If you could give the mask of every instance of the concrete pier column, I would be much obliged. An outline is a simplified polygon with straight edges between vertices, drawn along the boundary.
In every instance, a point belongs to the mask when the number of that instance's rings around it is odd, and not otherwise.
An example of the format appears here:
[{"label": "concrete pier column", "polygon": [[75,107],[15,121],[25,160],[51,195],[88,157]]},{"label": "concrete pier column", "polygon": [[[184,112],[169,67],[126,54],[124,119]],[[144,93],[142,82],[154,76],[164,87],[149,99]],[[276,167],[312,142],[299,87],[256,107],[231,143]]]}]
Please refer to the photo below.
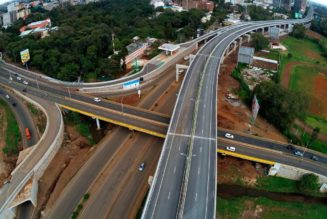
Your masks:
[{"label": "concrete pier column", "polygon": [[97,130],[100,130],[101,129],[100,122],[98,118],[96,118]]}]

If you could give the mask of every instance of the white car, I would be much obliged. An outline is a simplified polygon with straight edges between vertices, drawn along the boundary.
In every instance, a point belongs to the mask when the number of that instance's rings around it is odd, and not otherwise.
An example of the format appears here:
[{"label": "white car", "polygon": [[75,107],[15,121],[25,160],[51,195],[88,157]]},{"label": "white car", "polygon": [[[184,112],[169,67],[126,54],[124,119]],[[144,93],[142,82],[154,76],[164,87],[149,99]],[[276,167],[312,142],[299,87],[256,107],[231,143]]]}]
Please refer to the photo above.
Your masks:
[{"label": "white car", "polygon": [[95,102],[100,102],[102,100],[100,98],[96,97],[94,99]]},{"label": "white car", "polygon": [[7,93],[5,96],[8,100],[10,97]]},{"label": "white car", "polygon": [[232,134],[228,133],[226,133],[225,136],[226,138],[233,139],[234,137]]},{"label": "white car", "polygon": [[11,80],[12,82],[13,79],[10,75],[9,80]]},{"label": "white car", "polygon": [[140,172],[143,172],[145,167],[145,163],[144,162],[140,164],[139,169]]},{"label": "white car", "polygon": [[236,149],[236,148],[232,146],[228,146],[227,145],[226,150],[234,152]]},{"label": "white car", "polygon": [[23,81],[23,84],[28,85],[29,83],[27,81]]},{"label": "white car", "polygon": [[18,75],[16,79],[19,81],[21,81],[23,79],[20,77]]}]

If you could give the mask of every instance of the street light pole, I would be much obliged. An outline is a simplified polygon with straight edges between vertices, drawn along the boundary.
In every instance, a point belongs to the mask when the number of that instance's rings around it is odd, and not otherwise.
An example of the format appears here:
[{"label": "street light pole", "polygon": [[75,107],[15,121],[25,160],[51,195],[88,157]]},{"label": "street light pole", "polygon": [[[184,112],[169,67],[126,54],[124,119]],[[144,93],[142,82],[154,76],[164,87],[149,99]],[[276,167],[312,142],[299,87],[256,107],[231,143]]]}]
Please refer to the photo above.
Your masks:
[{"label": "street light pole", "polygon": [[121,102],[122,114],[124,113],[123,108],[123,96],[121,99]]},{"label": "street light pole", "polygon": [[67,87],[69,96],[70,99],[71,97],[71,95],[69,87]]}]

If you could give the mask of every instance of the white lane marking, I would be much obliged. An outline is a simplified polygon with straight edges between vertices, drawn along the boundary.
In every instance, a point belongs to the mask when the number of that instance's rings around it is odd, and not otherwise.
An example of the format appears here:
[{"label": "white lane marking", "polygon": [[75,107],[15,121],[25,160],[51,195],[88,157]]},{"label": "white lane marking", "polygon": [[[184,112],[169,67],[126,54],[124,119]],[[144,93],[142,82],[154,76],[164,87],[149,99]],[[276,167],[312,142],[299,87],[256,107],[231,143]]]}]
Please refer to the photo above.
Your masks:
[{"label": "white lane marking", "polygon": [[174,168],[174,175],[176,172],[176,165]]},{"label": "white lane marking", "polygon": [[200,166],[198,169],[198,175],[200,175]]},{"label": "white lane marking", "polygon": [[202,153],[202,145],[200,148],[200,152]]},{"label": "white lane marking", "polygon": [[204,129],[202,129],[202,136],[204,132]]},{"label": "white lane marking", "polygon": [[167,197],[169,201],[170,197],[171,191],[170,193],[169,191],[168,197]]},{"label": "white lane marking", "polygon": [[197,201],[197,192],[195,195],[195,201]]},{"label": "white lane marking", "polygon": [[183,137],[192,138],[200,139],[204,139],[212,141],[216,141],[216,138],[212,138],[201,136],[195,136],[182,134],[174,133],[168,133],[168,135]]}]

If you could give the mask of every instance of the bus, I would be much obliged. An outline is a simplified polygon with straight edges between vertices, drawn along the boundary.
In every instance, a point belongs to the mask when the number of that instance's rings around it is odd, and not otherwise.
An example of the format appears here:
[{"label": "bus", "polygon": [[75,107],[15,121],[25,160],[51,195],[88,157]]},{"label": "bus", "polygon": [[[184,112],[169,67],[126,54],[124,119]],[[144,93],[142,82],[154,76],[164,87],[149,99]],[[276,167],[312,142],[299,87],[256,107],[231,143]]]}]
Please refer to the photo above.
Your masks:
[{"label": "bus", "polygon": [[31,135],[29,129],[30,128],[25,128],[25,132],[27,140],[30,140],[31,139]]}]

